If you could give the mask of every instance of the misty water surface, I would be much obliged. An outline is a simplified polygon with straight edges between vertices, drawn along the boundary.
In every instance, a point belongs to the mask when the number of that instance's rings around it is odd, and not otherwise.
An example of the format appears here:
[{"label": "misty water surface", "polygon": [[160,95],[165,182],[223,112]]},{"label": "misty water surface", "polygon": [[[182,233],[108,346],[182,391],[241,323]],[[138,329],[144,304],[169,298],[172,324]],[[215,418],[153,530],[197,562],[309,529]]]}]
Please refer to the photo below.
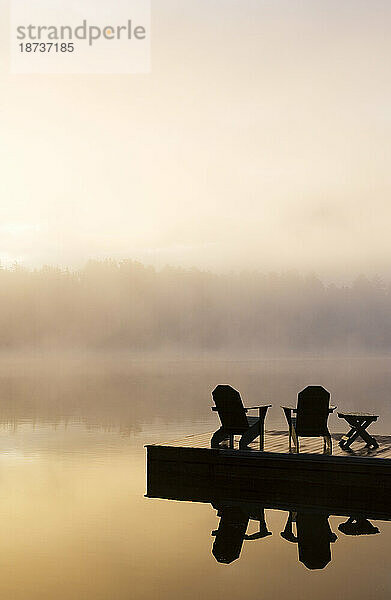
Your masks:
[{"label": "misty water surface", "polygon": [[[196,432],[212,431],[219,424],[211,410],[210,390],[218,383],[226,382],[238,388],[248,403],[272,402],[267,427],[285,428],[279,404],[294,402],[297,392],[307,384],[320,384],[329,389],[338,408],[376,410],[381,416],[372,433],[391,433],[390,386],[390,359],[276,360],[244,362],[182,361],[136,361],[123,357],[63,357],[14,359],[3,356],[0,367],[1,478],[0,593],[5,600],[43,599],[124,600],[235,598],[244,594],[258,598],[326,599],[332,596],[387,599],[390,595],[389,552],[391,545],[391,525],[378,522],[380,535],[348,537],[337,531],[342,518],[330,517],[331,528],[339,537],[332,546],[332,562],[322,571],[309,571],[298,560],[296,546],[281,538],[287,513],[266,510],[267,525],[273,535],[261,540],[245,542],[240,559],[229,565],[218,564],[212,555],[212,533],[219,521],[212,505],[145,499],[145,444],[172,439]],[[346,430],[335,415],[329,423],[332,431]]]}]

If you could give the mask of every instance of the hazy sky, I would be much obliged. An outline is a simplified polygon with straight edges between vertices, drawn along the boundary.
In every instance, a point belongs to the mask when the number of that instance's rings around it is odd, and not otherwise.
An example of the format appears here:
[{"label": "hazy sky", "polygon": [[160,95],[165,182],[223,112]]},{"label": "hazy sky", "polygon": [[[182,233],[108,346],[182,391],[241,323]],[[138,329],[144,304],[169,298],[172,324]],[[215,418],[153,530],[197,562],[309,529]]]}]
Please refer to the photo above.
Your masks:
[{"label": "hazy sky", "polygon": [[314,270],[321,274],[349,277],[361,271],[390,275],[391,171],[390,167],[391,113],[390,33],[391,3],[387,0],[152,0],[152,71],[151,75],[45,76],[8,74],[8,16],[5,0],[1,0],[0,187],[0,259],[5,263],[15,260],[33,266],[48,263],[78,266],[89,258],[128,257],[159,265],[167,263],[215,269],[241,268]]}]

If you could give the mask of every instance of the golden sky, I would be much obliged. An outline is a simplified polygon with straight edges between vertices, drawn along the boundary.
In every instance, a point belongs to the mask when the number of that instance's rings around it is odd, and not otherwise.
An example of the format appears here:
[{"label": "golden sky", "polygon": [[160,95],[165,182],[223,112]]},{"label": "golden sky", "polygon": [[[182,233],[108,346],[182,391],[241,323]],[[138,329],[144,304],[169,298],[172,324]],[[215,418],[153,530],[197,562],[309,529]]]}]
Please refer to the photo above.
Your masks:
[{"label": "golden sky", "polygon": [[154,0],[152,7],[152,72],[148,75],[9,75],[8,70],[8,15],[5,0],[1,0],[0,145],[0,261],[7,263],[17,260],[32,267],[45,263],[78,266],[90,258],[134,258],[159,266],[167,263],[219,270],[242,268],[314,270],[326,276],[350,277],[361,271],[388,274],[391,169],[390,164],[390,34],[391,3],[387,0],[207,0]]}]

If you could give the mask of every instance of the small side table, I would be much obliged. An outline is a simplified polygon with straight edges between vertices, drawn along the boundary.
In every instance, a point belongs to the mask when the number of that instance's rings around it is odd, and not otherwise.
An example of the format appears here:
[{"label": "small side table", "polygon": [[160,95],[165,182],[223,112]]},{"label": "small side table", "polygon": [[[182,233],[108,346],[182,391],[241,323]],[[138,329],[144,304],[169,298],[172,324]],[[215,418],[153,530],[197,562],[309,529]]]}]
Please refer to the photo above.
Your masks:
[{"label": "small side table", "polygon": [[339,412],[338,417],[346,420],[351,427],[350,431],[345,435],[343,435],[339,443],[340,447],[343,449],[348,450],[353,442],[359,437],[363,439],[368,447],[374,449],[378,448],[379,446],[375,438],[366,431],[367,427],[378,419],[378,415],[366,413],[360,413],[356,412],[352,413],[343,413]]}]

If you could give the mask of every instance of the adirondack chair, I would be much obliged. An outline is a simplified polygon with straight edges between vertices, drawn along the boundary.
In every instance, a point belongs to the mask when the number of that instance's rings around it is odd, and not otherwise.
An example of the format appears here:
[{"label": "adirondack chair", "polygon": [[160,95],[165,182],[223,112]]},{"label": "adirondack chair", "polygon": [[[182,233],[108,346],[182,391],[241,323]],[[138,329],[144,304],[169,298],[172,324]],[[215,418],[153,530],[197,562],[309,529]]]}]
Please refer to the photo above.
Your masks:
[{"label": "adirondack chair", "polygon": [[332,454],[332,439],[327,424],[329,414],[335,410],[335,406],[329,407],[330,393],[321,386],[308,386],[298,394],[298,400],[297,407],[287,406],[281,406],[284,412],[289,426],[289,450],[292,451],[292,439],[295,452],[299,453],[299,437],[323,437],[324,441],[324,453],[328,454]]},{"label": "adirondack chair", "polygon": [[[221,422],[221,428],[215,432],[211,440],[211,448],[218,448],[221,442],[227,441],[230,448],[234,448],[234,435],[240,435],[239,449],[246,449],[249,444],[259,436],[259,447],[262,451],[264,447],[264,422],[267,410],[272,405],[264,405],[244,408],[240,393],[229,385],[219,385],[212,391],[212,396],[216,406],[212,408],[212,411],[217,411]],[[257,409],[259,412],[258,417],[247,416],[247,411]]]}]

